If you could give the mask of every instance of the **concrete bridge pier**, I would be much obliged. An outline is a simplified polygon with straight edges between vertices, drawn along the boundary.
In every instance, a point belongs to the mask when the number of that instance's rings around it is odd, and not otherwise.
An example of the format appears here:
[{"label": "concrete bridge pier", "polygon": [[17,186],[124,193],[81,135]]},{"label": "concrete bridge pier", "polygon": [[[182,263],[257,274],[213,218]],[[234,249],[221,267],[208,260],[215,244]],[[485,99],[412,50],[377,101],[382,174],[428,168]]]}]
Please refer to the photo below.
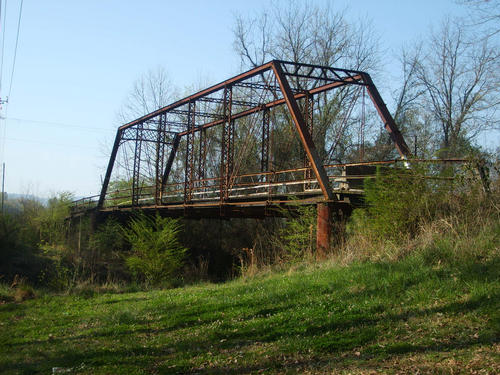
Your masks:
[{"label": "concrete bridge pier", "polygon": [[328,252],[330,248],[332,227],[332,214],[330,205],[327,203],[317,203],[317,220],[316,241],[316,245],[317,257],[321,259],[325,257]]}]

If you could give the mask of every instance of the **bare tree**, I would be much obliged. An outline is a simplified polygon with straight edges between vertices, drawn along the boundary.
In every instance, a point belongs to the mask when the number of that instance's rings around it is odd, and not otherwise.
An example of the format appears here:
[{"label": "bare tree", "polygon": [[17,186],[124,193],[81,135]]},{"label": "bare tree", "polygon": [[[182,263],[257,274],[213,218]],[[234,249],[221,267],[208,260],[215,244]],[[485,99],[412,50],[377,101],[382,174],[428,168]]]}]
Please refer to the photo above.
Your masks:
[{"label": "bare tree", "polygon": [[[421,41],[414,46],[403,48],[399,59],[399,63],[401,67],[400,85],[394,92],[393,100],[395,104],[394,115],[394,119],[399,128],[406,136],[406,140],[411,148],[415,157],[420,156],[429,157],[433,153],[437,146],[434,135],[431,129],[432,118],[429,112],[423,104],[426,91],[424,87],[420,84],[418,74],[424,50],[424,46]],[[387,134],[383,132],[375,144],[379,159],[385,159],[393,157],[392,151],[393,149],[391,141]]]},{"label": "bare tree", "polygon": [[500,33],[500,1],[496,0],[459,0],[458,3],[466,6],[470,9],[467,24],[475,28],[481,28],[483,32],[482,38],[490,38]]},{"label": "bare tree", "polygon": [[[380,54],[376,35],[370,23],[365,21],[354,23],[348,22],[343,11],[336,11],[328,4],[323,6],[310,2],[288,1],[290,2],[272,2],[270,6],[254,17],[242,16],[237,17],[234,32],[234,48],[240,57],[242,66],[248,68],[260,65],[272,59],[337,67],[374,72],[379,71]],[[356,143],[357,135],[354,130],[359,122],[359,118],[353,121],[347,114],[352,112],[351,105],[359,96],[358,89],[351,87],[345,87],[336,91],[336,95],[319,95],[317,100],[321,102],[314,114],[314,132],[313,137],[324,160],[347,161],[354,148],[359,147]],[[289,155],[291,150],[287,149],[284,155]],[[300,87],[300,82],[295,83]]]},{"label": "bare tree", "polygon": [[130,92],[125,99],[120,109],[117,114],[118,121],[122,124],[133,120],[137,118],[169,104],[175,98],[177,90],[170,79],[168,74],[163,67],[159,66],[150,70],[138,78],[134,83]]},{"label": "bare tree", "polygon": [[[424,92],[423,88],[418,86],[417,73],[417,69],[419,65],[422,51],[422,43],[412,48],[403,49],[399,61],[401,68],[401,75],[398,79],[394,79],[393,82],[400,81],[400,85],[393,91],[393,100],[394,104],[393,117],[400,131],[406,134],[406,140],[409,146],[413,146],[413,150],[417,149],[416,140],[418,137],[419,143],[427,145],[422,136],[422,131],[425,114],[422,110],[419,103]],[[396,158],[394,147],[389,135],[385,130],[381,128],[376,138],[371,147],[367,147],[366,151],[374,160],[382,160]],[[418,146],[418,151],[422,154],[422,146]]]},{"label": "bare tree", "polygon": [[[148,71],[135,80],[129,93],[125,98],[116,116],[118,125],[122,125],[165,106],[171,103],[177,97],[177,89],[173,84],[165,68],[159,66]],[[120,149],[116,163],[116,167],[113,173],[113,183],[115,189],[127,188],[130,185],[133,162],[134,148],[134,143],[124,143]],[[141,162],[142,174],[149,176],[154,176],[155,167],[152,163],[155,153],[154,147],[150,144],[144,144],[142,150],[143,160]],[[108,156],[112,147],[112,143],[104,146],[106,156]]]},{"label": "bare tree", "polygon": [[424,90],[422,109],[431,112],[435,131],[439,135],[441,146],[449,155],[458,155],[482,130],[496,128],[499,124],[498,109],[500,102],[499,90],[500,86],[500,77],[498,73],[500,66],[500,54],[498,49],[492,46],[489,39],[484,39],[473,42],[463,25],[446,19],[438,31],[432,33],[426,45],[422,56],[416,64],[416,77],[418,85]]},{"label": "bare tree", "polygon": [[346,67],[359,70],[368,69],[373,70],[379,64],[379,47],[377,43],[376,36],[370,23],[366,21],[355,23],[348,22],[343,11],[335,11],[329,4],[322,6],[308,2],[289,1],[284,3],[273,2],[270,7],[254,17],[237,16],[234,31],[234,47],[240,58],[243,67],[254,67],[272,59],[278,59],[290,61],[330,66]]}]

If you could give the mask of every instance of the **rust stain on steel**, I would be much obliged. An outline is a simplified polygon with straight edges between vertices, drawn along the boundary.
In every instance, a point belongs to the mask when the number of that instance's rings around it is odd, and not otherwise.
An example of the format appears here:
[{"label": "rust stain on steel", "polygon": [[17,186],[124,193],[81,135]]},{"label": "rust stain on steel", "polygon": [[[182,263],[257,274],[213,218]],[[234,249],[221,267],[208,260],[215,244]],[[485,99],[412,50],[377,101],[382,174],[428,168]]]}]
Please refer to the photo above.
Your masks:
[{"label": "rust stain on steel", "polygon": [[239,82],[257,75],[267,70],[271,67],[272,62],[268,63],[260,66],[243,73],[223,82],[210,87],[190,96],[187,97],[139,118],[124,125],[119,128],[124,129],[140,123],[157,116],[160,114],[179,107],[193,101],[222,89],[227,86],[229,86],[234,83]]},{"label": "rust stain on steel", "polygon": [[[361,77],[359,75],[349,79],[344,82],[335,82],[327,84],[321,86],[310,90],[306,93],[305,92],[294,94],[294,97],[296,100],[304,98],[308,95],[314,95],[336,88],[350,84],[362,84]],[[244,111],[239,112],[232,115],[233,120],[245,117],[258,112],[273,108],[286,103],[285,99],[277,99],[269,102]],[[201,126],[196,128],[195,131],[200,131],[200,130],[223,124],[225,119],[220,119],[204,124]],[[185,131],[178,134],[182,136],[188,133]]]},{"label": "rust stain on steel", "polygon": [[392,116],[391,116],[376,87],[373,83],[369,74],[363,73],[362,76],[364,82],[365,82],[369,95],[375,106],[383,122],[385,127],[394,143],[399,153],[402,157],[406,158],[411,156],[411,152],[397,126]]},{"label": "rust stain on steel", "polygon": [[[273,60],[166,106],[119,127],[116,136],[96,208],[102,210],[106,200],[115,201],[116,192],[108,196],[107,190],[120,147],[124,142],[135,142],[130,149],[133,155],[132,178],[131,195],[118,198],[130,200],[132,206],[142,206],[152,197],[156,205],[166,205],[171,194],[183,191],[183,204],[194,204],[193,199],[208,198],[208,194],[214,194],[214,188],[218,186],[219,203],[222,207],[235,197],[233,186],[241,188],[249,183],[244,178],[260,175],[257,186],[264,180],[268,185],[268,200],[272,199],[272,186],[283,186],[284,191],[291,191],[279,179],[279,173],[288,173],[284,171],[277,172],[270,170],[274,165],[272,147],[273,124],[270,117],[270,109],[285,105],[291,116],[307,158],[304,168],[289,168],[290,173],[304,170],[304,191],[318,189],[310,184],[318,184],[324,200],[331,201],[336,199],[312,136],[313,108],[313,96],[337,88],[348,85],[366,86],[373,102],[400,155],[404,158],[410,154],[408,148],[369,75],[359,71],[315,65]],[[234,156],[241,144],[235,145],[238,120],[255,114],[262,117],[260,133],[260,173],[238,173],[239,166]],[[166,184],[175,162],[177,176],[181,167],[184,179],[182,183]],[[216,144],[215,152],[207,143],[207,129],[221,125],[221,130],[213,131],[210,139]],[[287,182],[300,182],[300,176],[285,177]],[[305,100],[305,115],[301,112],[298,101]],[[212,160],[218,160],[218,167],[206,165]],[[309,82],[305,87],[295,82],[300,79]],[[153,142],[156,148],[152,152],[150,146]],[[155,176],[149,176],[151,169]],[[154,180],[154,186],[147,186]],[[182,159],[180,166],[176,161]],[[181,153],[178,148],[183,145]]]},{"label": "rust stain on steel", "polygon": [[306,124],[295,99],[293,96],[291,89],[281,67],[280,63],[273,63],[273,67],[289,110],[311,164],[313,170],[319,183],[325,199],[330,200],[334,200],[334,196],[331,189],[326,172],[323,167],[322,162],[317,152],[313,141]]}]

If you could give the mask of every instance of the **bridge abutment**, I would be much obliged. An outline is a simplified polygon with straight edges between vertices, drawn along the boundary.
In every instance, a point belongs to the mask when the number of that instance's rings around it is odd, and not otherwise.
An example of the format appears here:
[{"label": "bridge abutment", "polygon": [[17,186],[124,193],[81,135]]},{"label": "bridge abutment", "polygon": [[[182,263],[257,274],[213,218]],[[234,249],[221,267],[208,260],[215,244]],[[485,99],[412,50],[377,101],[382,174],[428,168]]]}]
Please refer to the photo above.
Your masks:
[{"label": "bridge abutment", "polygon": [[324,258],[328,252],[330,248],[332,227],[332,211],[330,205],[327,203],[317,203],[317,223],[316,240],[317,258]]}]

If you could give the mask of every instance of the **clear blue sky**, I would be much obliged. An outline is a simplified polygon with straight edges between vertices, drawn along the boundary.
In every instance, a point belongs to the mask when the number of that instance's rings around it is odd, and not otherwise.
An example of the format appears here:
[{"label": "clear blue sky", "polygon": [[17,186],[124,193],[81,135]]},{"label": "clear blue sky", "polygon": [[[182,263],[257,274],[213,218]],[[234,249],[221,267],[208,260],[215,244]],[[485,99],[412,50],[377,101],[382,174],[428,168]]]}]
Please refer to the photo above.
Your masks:
[{"label": "clear blue sky", "polygon": [[[100,178],[107,163],[106,144],[112,143],[117,125],[116,113],[135,80],[142,74],[159,65],[164,66],[177,86],[182,87],[196,84],[200,79],[213,84],[239,73],[239,60],[232,48],[234,13],[259,12],[270,0],[234,1],[87,0],[83,1],[46,0],[42,1],[24,0],[17,60],[9,103],[1,109],[0,134],[0,158],[6,162],[6,191],[12,193],[28,193],[45,196],[61,191],[70,191],[80,196],[99,193]],[[385,50],[388,68],[403,44],[425,35],[432,24],[437,25],[445,15],[464,15],[464,9],[451,0],[352,0],[332,1],[335,7],[348,8],[348,19],[371,18]],[[4,98],[8,93],[20,0],[9,0],[7,8],[4,63],[0,96]],[[383,88],[389,88],[380,82],[374,82]]]}]

